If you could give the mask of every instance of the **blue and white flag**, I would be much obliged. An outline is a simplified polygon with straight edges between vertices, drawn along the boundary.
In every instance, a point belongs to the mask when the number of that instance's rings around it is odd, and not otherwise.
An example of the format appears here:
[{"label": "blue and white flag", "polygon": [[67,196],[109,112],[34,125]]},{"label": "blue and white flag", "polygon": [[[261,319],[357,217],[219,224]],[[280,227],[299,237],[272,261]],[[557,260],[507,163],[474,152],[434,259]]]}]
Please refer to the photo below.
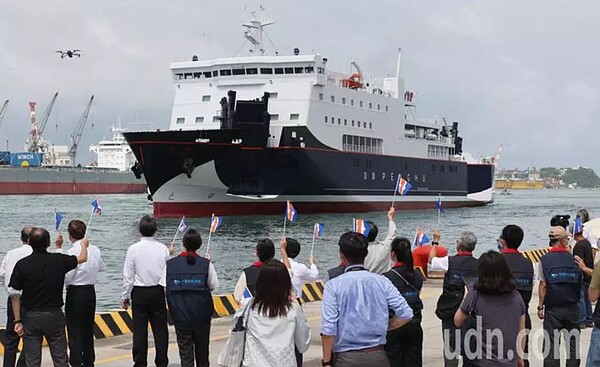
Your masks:
[{"label": "blue and white flag", "polygon": [[61,214],[55,211],[55,227],[56,231],[58,231],[61,223],[64,218]]},{"label": "blue and white flag", "polygon": [[353,219],[353,232],[359,233],[365,236],[367,238],[371,229],[370,225],[364,220],[360,218],[356,219]]},{"label": "blue and white flag", "polygon": [[187,231],[188,227],[188,226],[185,221],[185,217],[182,217],[181,221],[178,227],[178,232],[183,234],[184,233]]},{"label": "blue and white flag", "polygon": [[253,297],[252,294],[248,288],[246,287],[244,290],[242,297],[243,300],[245,300],[249,299]]},{"label": "blue and white flag", "polygon": [[577,215],[574,222],[573,233],[574,234],[578,234],[583,232],[583,225],[581,219],[582,218],[578,215]]},{"label": "blue and white flag", "polygon": [[441,197],[438,197],[437,201],[436,202],[436,208],[439,212],[444,213],[444,210],[442,206],[442,201]]},{"label": "blue and white flag", "polygon": [[430,242],[429,238],[427,236],[421,228],[418,228],[417,233],[416,233],[413,245],[417,247],[421,247],[421,246]]},{"label": "blue and white flag", "polygon": [[314,230],[314,238],[320,238],[322,235],[325,225],[321,223],[315,223]]},{"label": "blue and white flag", "polygon": [[100,205],[99,199],[94,199],[91,204],[93,208],[92,212],[97,215],[101,215],[102,213],[102,208]]}]

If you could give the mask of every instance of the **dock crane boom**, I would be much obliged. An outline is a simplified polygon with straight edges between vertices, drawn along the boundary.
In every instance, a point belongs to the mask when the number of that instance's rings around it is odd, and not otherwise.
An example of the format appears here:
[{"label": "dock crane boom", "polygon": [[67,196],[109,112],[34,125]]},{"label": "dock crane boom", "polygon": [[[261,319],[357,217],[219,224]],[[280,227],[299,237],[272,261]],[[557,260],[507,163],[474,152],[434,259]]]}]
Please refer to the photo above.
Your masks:
[{"label": "dock crane boom", "polygon": [[36,152],[40,150],[41,146],[41,142],[43,139],[43,133],[58,96],[58,92],[57,91],[46,108],[42,116],[38,125],[37,124],[37,129],[36,133],[29,142],[27,149],[30,152]]},{"label": "dock crane boom", "polygon": [[3,121],[7,108],[9,102],[8,98],[4,103],[1,109],[0,110],[0,128],[1,126]]},{"label": "dock crane boom", "polygon": [[76,166],[75,160],[78,148],[89,114],[94,99],[94,95],[92,95],[86,107],[75,128],[75,129],[71,135],[71,143],[68,154],[70,158],[72,166]]}]

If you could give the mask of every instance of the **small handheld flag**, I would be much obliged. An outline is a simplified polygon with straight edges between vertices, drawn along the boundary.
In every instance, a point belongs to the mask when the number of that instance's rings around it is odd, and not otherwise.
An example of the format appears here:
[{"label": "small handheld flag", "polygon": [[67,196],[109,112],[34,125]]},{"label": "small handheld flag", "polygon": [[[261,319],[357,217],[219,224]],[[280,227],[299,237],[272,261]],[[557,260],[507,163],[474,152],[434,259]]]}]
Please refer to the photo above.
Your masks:
[{"label": "small handheld flag", "polygon": [[182,218],[178,227],[178,232],[183,234],[184,233],[187,231],[188,227],[187,223],[185,221],[185,217],[182,217]]},{"label": "small handheld flag", "polygon": [[99,199],[94,199],[91,204],[93,208],[92,211],[93,214],[100,215],[102,214],[102,208],[100,205]]},{"label": "small handheld flag", "polygon": [[397,180],[397,185],[396,190],[400,195],[405,196],[412,187],[412,186],[408,181],[401,177],[400,176],[398,182]]},{"label": "small handheld flag", "polygon": [[357,233],[359,233],[365,236],[366,237],[368,237],[370,230],[371,229],[369,225],[365,220],[359,218],[357,219],[353,219],[353,231]]},{"label": "small handheld flag", "polygon": [[436,202],[436,209],[442,213],[444,212],[444,210],[442,206],[442,203],[441,196],[439,197],[438,198]]},{"label": "small handheld flag", "polygon": [[321,236],[325,225],[321,223],[315,223],[313,233],[312,244],[311,249],[310,256],[313,256],[314,250],[315,239],[320,237]]},{"label": "small handheld flag", "polygon": [[577,215],[574,222],[573,233],[574,235],[583,232],[583,225],[581,219],[582,218],[578,215]]},{"label": "small handheld flag", "polygon": [[324,230],[325,225],[321,223],[315,223],[314,230],[314,238],[318,238],[322,236],[323,228]]},{"label": "small handheld flag", "polygon": [[419,247],[420,247],[424,244],[429,243],[430,241],[426,234],[423,232],[421,228],[418,228],[417,232],[415,236],[414,242],[414,246]]},{"label": "small handheld flag", "polygon": [[222,221],[222,217],[218,216],[214,216],[214,214],[213,214],[211,222],[210,231],[212,233],[216,232],[216,231],[221,225]]},{"label": "small handheld flag", "polygon": [[252,294],[248,288],[246,287],[244,290],[243,294],[242,296],[243,300],[249,299],[253,297]]},{"label": "small handheld flag", "polygon": [[64,217],[60,213],[56,212],[55,213],[55,227],[56,231],[58,231],[61,223]]},{"label": "small handheld flag", "polygon": [[286,214],[287,220],[291,222],[291,223],[295,223],[297,219],[297,212],[296,210],[290,201],[287,201],[287,205]]}]

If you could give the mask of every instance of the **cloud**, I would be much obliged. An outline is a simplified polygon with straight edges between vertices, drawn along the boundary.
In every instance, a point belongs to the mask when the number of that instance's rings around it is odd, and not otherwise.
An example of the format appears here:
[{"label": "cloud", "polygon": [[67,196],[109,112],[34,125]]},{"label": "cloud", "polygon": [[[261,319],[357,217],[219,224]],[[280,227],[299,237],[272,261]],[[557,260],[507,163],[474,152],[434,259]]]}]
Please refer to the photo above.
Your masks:
[{"label": "cloud", "polygon": [[[436,115],[459,121],[467,150],[493,156],[500,142],[506,143],[501,166],[586,165],[600,170],[600,164],[593,158],[599,154],[593,130],[599,112],[600,75],[596,69],[600,51],[595,46],[595,35],[600,33],[600,3],[584,0],[573,3],[565,0],[495,1],[476,0],[411,2],[387,0],[350,3],[341,0],[289,2],[264,0],[268,18],[278,22],[270,28],[269,36],[282,54],[289,54],[295,46],[305,53],[317,52],[329,58],[331,66],[342,71],[349,71],[349,60],[356,60],[367,75],[381,77],[395,73],[396,51],[400,45],[403,50],[403,72],[408,88],[419,92],[419,116],[426,118]],[[120,117],[124,123],[151,121],[157,127],[168,127],[173,95],[169,66],[172,61],[188,60],[194,53],[202,58],[229,57],[243,44],[241,23],[249,18],[249,11],[258,7],[258,3],[242,4],[212,0],[120,1],[37,0],[27,2],[7,1],[0,15],[0,100],[11,99],[6,118],[0,130],[0,141],[9,140],[11,150],[22,149],[28,129],[28,101],[36,100],[41,111],[57,89],[60,95],[47,132],[47,138],[65,145],[91,94],[97,95],[91,116],[95,128],[88,126],[81,144],[82,148],[109,134],[108,128]],[[60,59],[54,51],[65,48],[82,48],[82,59]],[[79,156],[84,163],[93,158],[87,151]]]}]

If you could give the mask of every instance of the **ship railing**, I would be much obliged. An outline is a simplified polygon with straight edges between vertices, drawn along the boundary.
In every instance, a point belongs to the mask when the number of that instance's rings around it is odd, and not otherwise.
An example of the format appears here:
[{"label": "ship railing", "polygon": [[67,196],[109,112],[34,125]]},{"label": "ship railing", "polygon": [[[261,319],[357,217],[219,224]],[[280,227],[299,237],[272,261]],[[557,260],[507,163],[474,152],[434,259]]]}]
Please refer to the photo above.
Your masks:
[{"label": "ship railing", "polygon": [[35,171],[44,171],[67,172],[80,172],[82,171],[103,173],[116,172],[123,172],[116,168],[104,168],[89,166],[74,167],[72,166],[39,166],[35,167],[31,166],[18,166],[0,165],[0,169],[7,171],[20,171],[24,170]]}]

